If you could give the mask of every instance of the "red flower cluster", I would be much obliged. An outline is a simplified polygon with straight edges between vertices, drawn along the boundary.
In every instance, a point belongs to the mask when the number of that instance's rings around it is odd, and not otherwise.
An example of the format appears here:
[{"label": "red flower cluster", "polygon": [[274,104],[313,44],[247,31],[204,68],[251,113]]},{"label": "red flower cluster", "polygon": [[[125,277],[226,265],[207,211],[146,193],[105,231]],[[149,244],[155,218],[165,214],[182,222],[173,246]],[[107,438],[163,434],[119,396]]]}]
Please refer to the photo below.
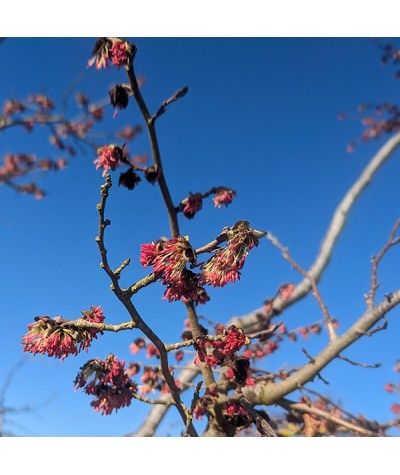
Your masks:
[{"label": "red flower cluster", "polygon": [[90,67],[94,64],[96,65],[96,69],[107,68],[110,60],[112,65],[116,65],[119,69],[121,66],[129,64],[133,59],[136,52],[136,46],[126,41],[116,38],[112,38],[102,37],[97,40],[93,52],[93,56],[88,63],[88,67]]},{"label": "red flower cluster", "polygon": [[76,390],[83,387],[86,394],[95,396],[95,399],[90,403],[96,412],[100,412],[104,415],[110,415],[115,408],[116,411],[121,408],[130,405],[133,396],[137,391],[137,385],[128,376],[124,366],[125,362],[110,354],[105,360],[97,359],[89,360],[81,369],[74,382]]},{"label": "red flower cluster", "polygon": [[175,300],[179,300],[188,301],[190,298],[198,303],[205,303],[209,298],[204,290],[199,284],[199,276],[185,268],[188,263],[194,264],[196,260],[195,252],[185,237],[180,236],[168,241],[164,239],[141,246],[141,253],[140,262],[145,268],[149,266],[154,267],[154,272],[157,276],[167,288],[163,297],[171,302]]},{"label": "red flower cluster", "polygon": [[233,199],[236,195],[236,192],[230,189],[224,188],[225,187],[221,187],[216,190],[215,195],[213,198],[214,206],[218,208],[219,208],[223,205],[227,206],[227,205],[231,203]]},{"label": "red flower cluster", "polygon": [[240,278],[240,271],[243,267],[247,256],[249,252],[253,247],[258,246],[260,238],[264,237],[267,233],[251,229],[247,221],[239,221],[231,228],[227,228],[220,236],[221,240],[224,236],[229,243],[223,248],[218,248],[213,256],[205,263],[201,265],[202,271],[200,281],[200,285],[208,284],[215,287],[218,286],[222,287],[229,282],[234,282]]},{"label": "red flower cluster", "polygon": [[233,325],[222,333],[220,340],[210,340],[206,335],[202,335],[196,338],[194,346],[197,352],[194,362],[195,365],[201,362],[207,363],[209,366],[214,367],[223,364],[226,359],[231,359],[235,353],[241,349],[243,345],[251,343],[249,340],[241,329]]},{"label": "red flower cluster", "polygon": [[103,167],[103,172],[102,174],[104,177],[109,170],[114,171],[121,163],[124,156],[124,150],[120,147],[113,144],[97,148],[97,153],[98,157],[93,161],[96,166],[96,170]]},{"label": "red flower cluster", "polygon": [[[92,340],[97,337],[98,332],[102,334],[102,331],[94,328],[85,329],[72,326],[63,326],[67,321],[60,317],[51,318],[46,316],[41,317],[35,317],[35,323],[28,325],[29,332],[22,338],[23,351],[35,354],[46,354],[50,357],[54,356],[63,360],[70,355],[76,355],[83,350],[88,351]],[[92,306],[90,311],[82,311],[83,319],[89,322],[98,323],[102,323],[104,320],[103,310],[99,307]]]}]

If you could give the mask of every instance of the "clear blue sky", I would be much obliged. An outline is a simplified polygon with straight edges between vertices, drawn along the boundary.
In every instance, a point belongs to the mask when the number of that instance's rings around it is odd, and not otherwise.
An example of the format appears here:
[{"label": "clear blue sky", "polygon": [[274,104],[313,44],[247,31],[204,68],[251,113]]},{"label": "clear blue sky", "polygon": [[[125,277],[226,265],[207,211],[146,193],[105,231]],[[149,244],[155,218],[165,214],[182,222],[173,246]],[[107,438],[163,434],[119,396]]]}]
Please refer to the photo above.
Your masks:
[{"label": "clear blue sky", "polygon": [[[307,268],[313,261],[332,214],[338,202],[382,143],[378,141],[358,146],[353,154],[346,153],[346,145],[363,131],[359,122],[337,120],[342,111],[353,113],[362,102],[397,102],[400,83],[393,78],[394,68],[380,66],[380,53],[369,38],[236,38],[131,38],[137,44],[136,71],[147,79],[142,92],[152,112],[179,87],[189,86],[189,95],[171,107],[158,123],[159,141],[167,179],[176,204],[190,192],[205,191],[216,185],[225,185],[237,190],[237,198],[229,208],[214,209],[208,201],[193,221],[181,219],[181,229],[196,247],[214,238],[224,226],[246,218],[254,228],[271,231],[286,245],[299,263]],[[2,186],[0,226],[2,243],[0,309],[2,317],[0,383],[22,356],[20,340],[35,315],[75,317],[92,304],[103,306],[108,322],[119,323],[129,318],[109,289],[109,281],[100,267],[96,243],[97,223],[96,205],[102,180],[101,172],[94,169],[94,155],[79,153],[61,173],[37,175],[40,185],[49,193],[41,202]],[[62,362],[41,356],[29,357],[12,382],[5,401],[8,406],[42,405],[33,413],[15,415],[7,428],[21,435],[54,436],[119,436],[135,430],[149,407],[137,402],[107,418],[94,412],[86,395],[74,392],[72,382],[80,366],[91,357],[105,357],[110,351],[130,361],[128,346],[137,333],[108,334],[93,343],[90,352]],[[400,163],[398,151],[378,174],[353,211],[320,286],[331,314],[340,321],[343,331],[366,309],[363,295],[369,288],[370,257],[383,246],[398,215]],[[126,81],[123,71],[86,69],[95,38],[9,38],[0,47],[0,104],[9,97],[22,98],[33,92],[44,91],[58,103],[72,83],[79,79],[77,90],[96,100],[107,96],[110,85]],[[322,373],[331,385],[314,385],[347,409],[383,421],[393,417],[388,408],[397,398],[384,392],[383,383],[397,380],[392,368],[398,355],[399,309],[389,315],[389,330],[358,343],[344,355],[368,364],[382,362],[382,368],[373,370],[354,367],[338,360]],[[105,236],[113,268],[129,256],[133,262],[124,275],[122,285],[132,283],[145,274],[139,263],[140,244],[170,233],[158,189],[143,182],[132,192],[118,187],[116,174],[106,215],[113,221]],[[281,282],[300,282],[300,278],[265,239],[248,257],[240,282],[210,292],[212,301],[201,310],[206,317],[223,322],[260,307],[264,299],[274,294]],[[163,290],[157,283],[138,295],[136,308],[167,343],[179,340],[186,312],[180,303],[169,304],[161,299]],[[9,130],[1,135],[0,152],[33,152],[43,157],[55,154],[45,135]],[[326,334],[286,346],[264,362],[269,370],[306,363],[301,345],[314,355],[327,344]],[[311,298],[290,309],[282,318],[289,329],[321,320],[320,310]],[[398,288],[399,253],[395,249],[382,265],[380,296]],[[113,119],[111,106],[106,107],[106,120],[101,127],[111,131],[142,121],[134,104]],[[159,435],[177,434],[180,417],[173,411],[160,428]],[[129,146],[132,154],[149,152],[145,133]]]}]

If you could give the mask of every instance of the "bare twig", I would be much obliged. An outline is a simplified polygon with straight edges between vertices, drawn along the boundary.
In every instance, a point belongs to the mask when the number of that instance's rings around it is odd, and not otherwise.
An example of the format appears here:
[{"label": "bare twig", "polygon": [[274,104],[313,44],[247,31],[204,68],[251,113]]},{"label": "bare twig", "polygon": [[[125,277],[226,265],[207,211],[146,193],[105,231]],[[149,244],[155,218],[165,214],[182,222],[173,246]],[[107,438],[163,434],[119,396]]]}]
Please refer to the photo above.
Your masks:
[{"label": "bare twig", "polygon": [[336,358],[341,359],[351,364],[352,365],[359,366],[365,368],[378,368],[383,364],[379,363],[376,363],[372,365],[365,364],[353,361],[348,358],[343,356],[339,354]]},{"label": "bare twig", "polygon": [[377,280],[377,274],[378,266],[381,260],[388,250],[392,247],[400,242],[400,238],[395,236],[400,225],[400,219],[398,219],[392,229],[388,240],[386,244],[380,251],[377,255],[372,257],[371,281],[370,288],[366,301],[368,308],[373,308],[374,304],[376,291],[379,286],[379,282]]},{"label": "bare twig", "polygon": [[170,104],[183,97],[187,94],[188,90],[188,87],[184,87],[180,89],[175,93],[175,94],[165,101],[164,101],[159,109],[151,118],[151,122],[153,123],[163,114],[164,114]]},{"label": "bare twig", "polygon": [[283,256],[292,266],[296,270],[303,275],[303,277],[309,281],[311,286],[313,295],[317,301],[322,311],[324,318],[326,327],[331,341],[337,337],[335,329],[333,320],[330,315],[328,311],[327,307],[322,298],[318,289],[315,279],[310,272],[305,271],[290,255],[287,248],[282,245],[278,240],[278,239],[269,233],[268,232],[267,237],[272,243],[276,247],[281,250]]}]

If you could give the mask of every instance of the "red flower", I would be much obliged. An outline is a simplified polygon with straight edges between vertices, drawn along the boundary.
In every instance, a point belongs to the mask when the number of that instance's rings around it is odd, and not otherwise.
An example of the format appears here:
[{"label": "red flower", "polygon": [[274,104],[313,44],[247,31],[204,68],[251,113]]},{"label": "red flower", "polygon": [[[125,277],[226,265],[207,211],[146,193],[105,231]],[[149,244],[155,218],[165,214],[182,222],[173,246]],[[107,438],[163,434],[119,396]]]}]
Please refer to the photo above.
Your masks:
[{"label": "red flower", "polygon": [[223,287],[229,282],[234,282],[240,278],[240,271],[244,265],[245,259],[252,248],[258,245],[260,238],[264,237],[266,233],[249,228],[249,223],[246,221],[239,221],[232,227],[223,232],[220,236],[228,240],[228,244],[223,248],[218,248],[213,256],[205,263],[201,265],[202,271],[200,281],[202,285],[206,284]]},{"label": "red flower", "polygon": [[125,41],[117,41],[113,43],[113,44],[110,50],[110,58],[113,65],[117,65],[119,70],[122,65],[127,64],[128,60],[130,56],[129,48],[129,44]]},{"label": "red flower", "polygon": [[394,384],[390,383],[386,383],[384,387],[386,392],[393,393],[395,391],[396,387]]},{"label": "red flower", "polygon": [[199,283],[199,276],[185,268],[188,263],[194,264],[196,260],[195,252],[185,237],[180,236],[168,241],[163,239],[155,243],[142,244],[140,262],[145,267],[150,266],[154,267],[154,272],[157,276],[167,288],[164,294],[164,298],[171,302],[177,300],[181,300],[185,302],[192,300],[198,303],[204,303],[209,300],[209,297],[203,288]]},{"label": "red flower", "polygon": [[96,166],[96,170],[103,167],[103,177],[110,170],[114,171],[121,163],[124,153],[123,149],[115,145],[107,145],[109,146],[104,146],[97,149],[98,158],[93,162]]},{"label": "red flower", "polygon": [[129,347],[131,353],[134,354],[138,353],[141,349],[146,347],[146,343],[144,339],[142,338],[138,338],[132,342]]},{"label": "red flower", "polygon": [[202,196],[200,193],[192,194],[190,192],[190,197],[186,198],[181,202],[180,209],[183,213],[188,219],[192,219],[197,212],[202,208]]},{"label": "red flower", "polygon": [[105,360],[95,359],[89,360],[81,369],[74,382],[76,390],[83,387],[86,394],[95,396],[95,399],[91,402],[91,406],[97,411],[105,415],[111,414],[114,409],[117,410],[122,407],[129,406],[134,395],[137,391],[137,385],[129,377],[124,367],[125,361],[120,361],[111,353]]},{"label": "red flower", "polygon": [[396,414],[400,414],[400,404],[395,404],[397,403],[393,404],[392,404],[390,408],[391,412],[395,413]]},{"label": "red flower", "polygon": [[[35,323],[28,325],[29,332],[22,337],[23,351],[35,354],[47,354],[47,356],[59,358],[63,360],[70,355],[76,355],[83,350],[87,351],[93,339],[96,338],[98,333],[102,333],[102,331],[95,328],[90,328],[86,329],[82,328],[63,325],[68,321],[59,316],[52,319],[49,317],[35,317]],[[90,311],[82,311],[83,319],[89,322],[98,323],[102,323],[104,320],[103,310],[99,307],[92,306]]]},{"label": "red flower", "polygon": [[215,207],[219,208],[223,205],[227,206],[227,205],[231,203],[233,199],[236,195],[236,192],[232,190],[222,187],[221,187],[216,190],[213,200]]}]

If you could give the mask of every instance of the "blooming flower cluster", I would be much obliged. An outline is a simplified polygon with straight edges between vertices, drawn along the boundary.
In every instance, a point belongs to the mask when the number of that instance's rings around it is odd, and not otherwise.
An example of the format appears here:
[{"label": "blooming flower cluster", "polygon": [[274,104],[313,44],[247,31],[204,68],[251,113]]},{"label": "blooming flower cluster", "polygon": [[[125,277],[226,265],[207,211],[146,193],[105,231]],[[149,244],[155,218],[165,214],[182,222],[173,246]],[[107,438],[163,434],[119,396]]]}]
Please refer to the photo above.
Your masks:
[{"label": "blooming flower cluster", "polygon": [[227,206],[227,205],[231,203],[233,199],[236,195],[236,192],[230,189],[224,187],[220,187],[215,191],[215,195],[213,198],[214,206],[218,208],[219,208],[223,205]]},{"label": "blooming flower cluster", "polygon": [[113,411],[130,405],[132,397],[137,391],[137,385],[129,377],[124,367],[125,361],[118,361],[118,358],[111,353],[105,360],[97,359],[89,360],[81,369],[74,382],[75,386],[75,390],[82,388],[86,394],[95,396],[95,399],[90,403],[96,412],[100,412],[104,415],[109,415]]},{"label": "blooming flower cluster", "polygon": [[109,67],[108,62],[110,61],[112,65],[116,65],[119,68],[124,65],[128,65],[133,59],[136,52],[136,46],[126,41],[116,38],[112,38],[102,37],[97,40],[93,52],[93,56],[88,63],[88,68],[95,64],[97,69],[105,68]]},{"label": "blooming flower cluster", "polygon": [[96,170],[103,167],[103,177],[110,170],[114,171],[121,163],[124,157],[124,149],[116,145],[113,144],[97,148],[97,153],[98,157],[93,161],[96,166]]},{"label": "blooming flower cluster", "polygon": [[187,263],[194,264],[196,260],[195,252],[189,243],[186,237],[179,236],[171,240],[164,239],[141,246],[141,253],[140,262],[145,268],[149,266],[154,267],[154,272],[157,276],[167,288],[163,297],[171,302],[177,300],[187,301],[191,299],[199,303],[204,303],[209,299],[205,291],[199,284],[199,276],[186,268]]},{"label": "blooming flower cluster", "polygon": [[248,221],[238,221],[232,228],[228,228],[220,235],[220,239],[228,240],[228,244],[223,248],[218,248],[210,259],[201,266],[202,270],[200,281],[200,285],[208,284],[215,287],[218,286],[222,287],[229,282],[234,282],[240,278],[240,271],[243,267],[247,256],[250,250],[259,244],[259,239],[265,236],[265,232],[255,230],[249,227]]},{"label": "blooming flower cluster", "polygon": [[[35,322],[28,325],[29,332],[22,338],[23,351],[35,354],[46,354],[50,357],[55,357],[63,360],[70,355],[76,355],[83,350],[87,351],[93,339],[96,338],[98,333],[102,333],[102,331],[95,328],[83,328],[64,325],[68,321],[60,317],[52,318],[45,316],[35,317]],[[92,306],[90,311],[82,311],[83,319],[89,322],[96,323],[103,323],[104,317],[102,308]]]},{"label": "blooming flower cluster", "polygon": [[214,367],[221,365],[227,360],[232,359],[235,353],[241,349],[243,345],[251,343],[250,341],[243,332],[243,330],[232,325],[221,334],[221,339],[215,340],[210,340],[206,335],[202,335],[196,338],[194,346],[197,352],[194,362],[195,365],[201,362],[207,363],[209,366]]}]

